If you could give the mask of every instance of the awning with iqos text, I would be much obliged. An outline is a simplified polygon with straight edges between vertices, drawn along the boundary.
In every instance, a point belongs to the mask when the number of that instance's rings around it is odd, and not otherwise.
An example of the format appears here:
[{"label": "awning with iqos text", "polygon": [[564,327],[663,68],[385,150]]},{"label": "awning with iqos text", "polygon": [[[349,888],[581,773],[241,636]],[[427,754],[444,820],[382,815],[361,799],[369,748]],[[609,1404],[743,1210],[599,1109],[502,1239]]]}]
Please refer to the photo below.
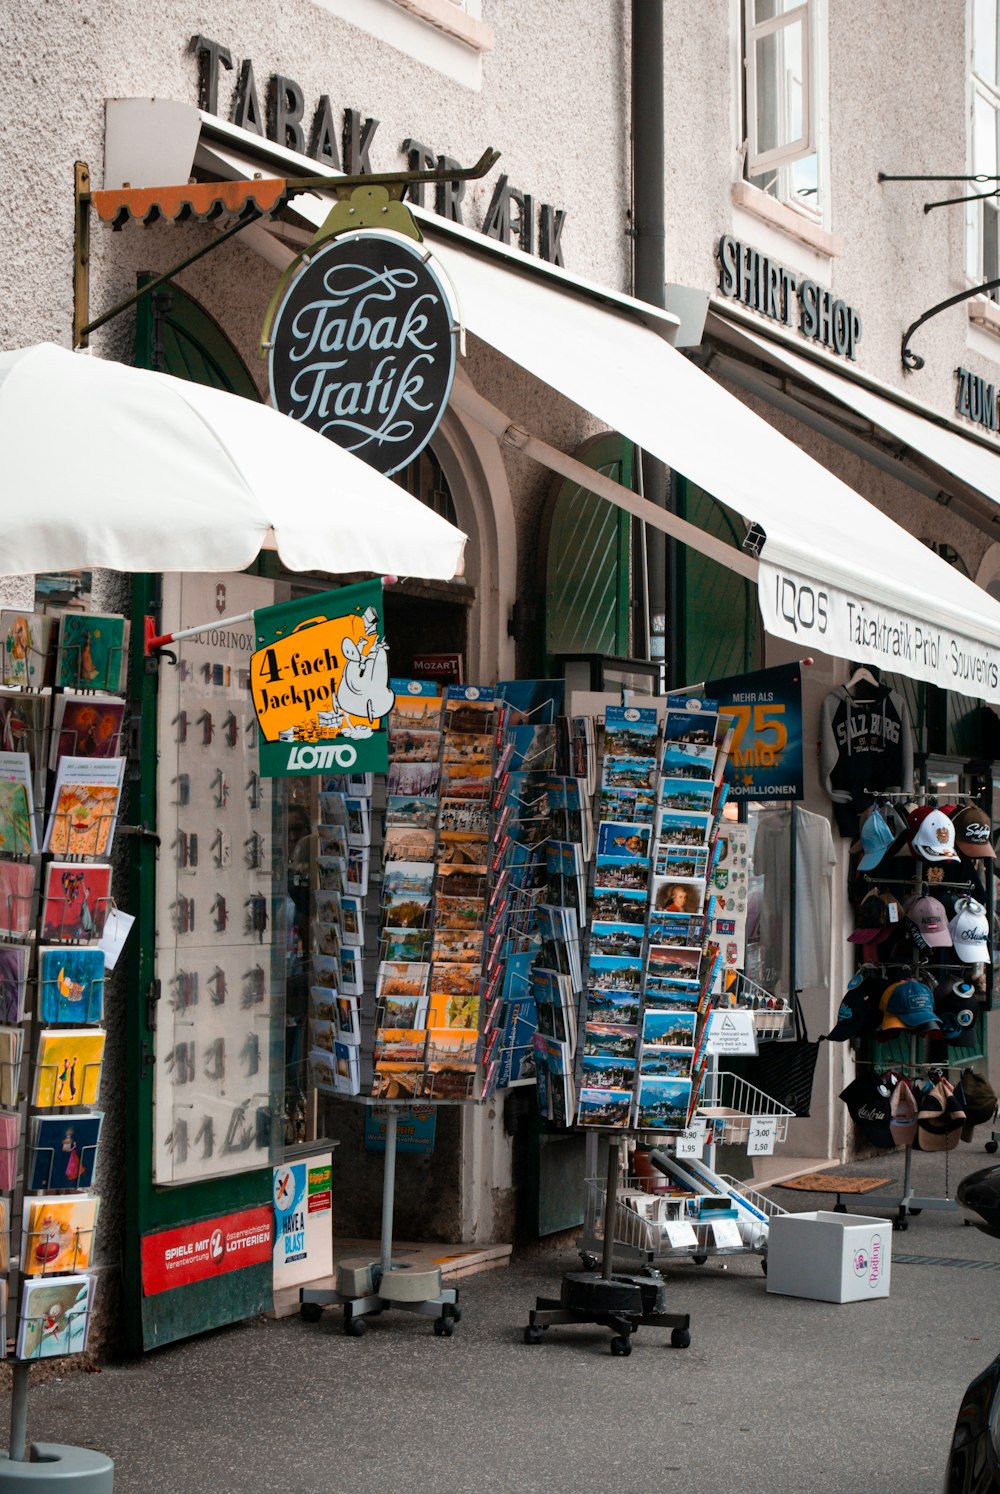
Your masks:
[{"label": "awning with iqos text", "polygon": [[[465,329],[763,529],[766,536],[757,573],[760,606],[767,631],[802,647],[881,667],[1000,704],[1000,608],[987,594],[787,439],[672,347],[641,304],[618,294],[602,293],[563,274],[540,274],[538,261],[437,219],[429,212],[417,213],[438,267],[451,281]],[[260,138],[228,127],[225,151],[208,142],[219,172],[245,176],[259,170]],[[295,213],[319,226],[329,209],[324,193],[296,198]],[[731,550],[733,567],[747,575],[747,555]],[[266,141],[269,170],[276,172],[278,147]],[[272,253],[290,251],[267,233]],[[531,454],[544,461],[544,443],[536,440]],[[669,515],[659,527],[670,531]]]}]

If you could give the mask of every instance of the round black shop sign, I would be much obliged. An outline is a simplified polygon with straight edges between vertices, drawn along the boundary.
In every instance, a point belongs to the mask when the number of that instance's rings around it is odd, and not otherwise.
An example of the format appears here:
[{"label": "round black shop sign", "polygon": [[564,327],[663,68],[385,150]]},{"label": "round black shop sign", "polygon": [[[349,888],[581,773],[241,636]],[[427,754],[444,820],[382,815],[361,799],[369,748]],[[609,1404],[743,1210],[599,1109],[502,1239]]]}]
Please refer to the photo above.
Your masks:
[{"label": "round black shop sign", "polygon": [[272,328],[269,376],[273,407],[321,433],[388,476],[406,466],[432,438],[447,404],[455,368],[455,319],[444,287],[419,245],[404,237],[364,230],[337,237],[319,250],[292,280],[278,308]]}]

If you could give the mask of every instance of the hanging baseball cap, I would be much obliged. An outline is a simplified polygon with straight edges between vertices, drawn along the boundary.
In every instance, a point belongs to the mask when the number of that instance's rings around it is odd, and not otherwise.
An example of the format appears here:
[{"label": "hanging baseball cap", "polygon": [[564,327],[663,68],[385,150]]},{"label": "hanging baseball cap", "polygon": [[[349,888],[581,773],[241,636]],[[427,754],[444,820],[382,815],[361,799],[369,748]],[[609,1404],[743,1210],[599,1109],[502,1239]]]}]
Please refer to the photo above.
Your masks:
[{"label": "hanging baseball cap", "polygon": [[908,816],[908,840],[913,854],[923,860],[931,862],[953,861],[959,859],[955,850],[955,828],[952,822],[942,810],[924,805],[911,810]]},{"label": "hanging baseball cap", "polygon": [[890,1131],[894,1144],[898,1147],[912,1146],[917,1139],[918,1125],[918,1105],[912,1089],[907,1080],[900,1078],[893,1090],[890,1099]]},{"label": "hanging baseball cap", "polygon": [[891,1090],[873,1074],[859,1075],[840,1093],[840,1099],[846,1104],[852,1118],[870,1144],[881,1149],[892,1149],[895,1144],[890,1128],[891,1112]]},{"label": "hanging baseball cap", "polygon": [[974,988],[969,981],[949,979],[940,984],[935,992],[935,1009],[941,1021],[941,1030],[935,1036],[953,1046],[973,1048],[977,1043],[976,1017],[979,1009]]},{"label": "hanging baseball cap", "polygon": [[836,1024],[827,1036],[828,1041],[840,1042],[873,1031],[877,1024],[879,1014],[877,1002],[879,975],[873,968],[859,970],[851,980],[840,1005]]},{"label": "hanging baseball cap", "polygon": [[904,905],[906,916],[919,942],[928,947],[934,948],[951,946],[952,938],[949,930],[947,913],[940,901],[930,896],[915,896],[908,899]]},{"label": "hanging baseball cap", "polygon": [[996,1116],[998,1105],[998,1099],[987,1076],[967,1067],[963,1072],[961,1078],[962,1088],[965,1098],[966,1120],[962,1130],[962,1140],[971,1143],[975,1126],[991,1122]]},{"label": "hanging baseball cap", "polygon": [[878,889],[871,889],[862,900],[857,911],[857,927],[849,937],[849,942],[856,944],[879,944],[890,938],[894,930],[889,923],[887,907]]},{"label": "hanging baseball cap", "polygon": [[956,902],[954,915],[948,925],[957,958],[964,963],[990,963],[989,940],[989,923],[983,905],[970,897],[959,897]]},{"label": "hanging baseball cap", "polygon": [[992,823],[987,813],[978,806],[970,804],[956,809],[951,817],[954,828],[956,848],[969,859],[995,858],[995,853],[992,843]]},{"label": "hanging baseball cap", "polygon": [[895,834],[890,828],[879,808],[875,806],[869,812],[861,825],[860,836],[863,853],[858,865],[859,871],[868,871],[874,869],[883,859],[894,842]]},{"label": "hanging baseball cap", "polygon": [[882,1019],[879,1029],[880,1034],[907,1029],[939,1028],[941,1024],[935,1013],[933,991],[923,982],[912,977],[891,982],[884,990],[879,1003]]},{"label": "hanging baseball cap", "polygon": [[963,1127],[967,1119],[961,1084],[954,1086],[943,1076],[936,1083],[928,1084],[919,1098],[918,1121],[918,1146],[921,1151],[950,1151],[958,1145]]}]

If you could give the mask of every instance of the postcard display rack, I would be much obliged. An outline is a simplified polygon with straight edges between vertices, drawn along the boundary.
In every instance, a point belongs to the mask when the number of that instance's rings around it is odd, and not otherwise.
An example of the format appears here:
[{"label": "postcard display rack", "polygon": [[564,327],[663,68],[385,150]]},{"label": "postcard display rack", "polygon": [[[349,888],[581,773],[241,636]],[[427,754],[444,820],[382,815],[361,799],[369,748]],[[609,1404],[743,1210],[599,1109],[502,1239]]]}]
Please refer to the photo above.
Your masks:
[{"label": "postcard display rack", "polygon": [[[10,1450],[0,1461],[0,1487],[18,1483],[26,1456],[27,1376],[31,1361],[83,1352],[94,1306],[93,1243],[100,1205],[94,1186],[103,1117],[98,1107],[105,1046],[105,975],[117,957],[110,860],[122,793],[128,625],[122,616],[77,612],[47,615],[5,611],[0,614],[0,1104],[0,1299],[14,1326]],[[70,1448],[53,1450],[50,1476],[67,1478],[99,1456]],[[102,1479],[86,1487],[111,1487],[103,1479],[110,1462],[91,1467]]]},{"label": "postcard display rack", "polygon": [[[763,1248],[772,1209],[756,1194],[713,1171],[714,1144],[784,1140],[789,1112],[749,1084],[719,1070],[707,1048],[712,1016],[740,1008],[750,1013],[759,1038],[783,1036],[789,1015],[779,1002],[741,975],[748,884],[745,827],[728,823],[719,835],[727,791],[723,778],[732,733],[712,702],[689,696],[668,697],[662,710],[625,705],[606,709],[596,833],[588,826],[589,806],[571,841],[550,844],[549,906],[538,910],[544,938],[530,974],[539,1019],[534,1045],[540,1109],[554,1122],[608,1133],[607,1181],[589,1180],[584,1266],[597,1266],[589,1251],[600,1249],[601,1267],[565,1276],[560,1299],[539,1298],[524,1332],[525,1343],[540,1344],[549,1325],[593,1321],[613,1328],[612,1354],[630,1354],[632,1330],[640,1324],[669,1328],[674,1347],[690,1343],[689,1318],[665,1313],[665,1283],[653,1266],[656,1256],[694,1256]],[[624,1140],[639,1135],[656,1138],[643,1177],[622,1191]],[[639,1275],[614,1274],[614,1256],[625,1253],[642,1268]],[[588,910],[588,866],[593,878]]]},{"label": "postcard display rack", "polygon": [[450,1337],[461,1315],[457,1289],[442,1287],[439,1268],[415,1271],[391,1259],[397,1111],[414,1104],[436,1106],[482,1101],[513,1080],[530,1058],[535,1022],[527,975],[535,947],[534,908],[544,895],[548,809],[545,785],[554,773],[557,699],[515,682],[495,687],[451,686],[443,697],[429,682],[393,680],[396,702],[389,719],[389,771],[373,813],[373,780],[330,779],[321,782],[319,843],[315,874],[309,1064],[317,1088],[377,1105],[387,1122],[380,1259],[338,1267],[337,1290],[305,1287],[300,1292],[301,1315],[314,1322],[326,1305],[342,1308],[346,1333],[361,1336],[367,1316],[393,1306],[434,1318],[434,1333]]}]

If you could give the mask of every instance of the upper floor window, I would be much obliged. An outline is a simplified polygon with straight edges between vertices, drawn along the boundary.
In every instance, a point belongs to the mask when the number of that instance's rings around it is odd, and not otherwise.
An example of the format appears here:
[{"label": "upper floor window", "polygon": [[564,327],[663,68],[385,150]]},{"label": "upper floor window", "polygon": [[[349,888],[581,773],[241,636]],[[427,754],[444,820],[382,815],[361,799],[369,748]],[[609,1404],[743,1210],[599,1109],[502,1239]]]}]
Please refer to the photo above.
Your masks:
[{"label": "upper floor window", "polygon": [[[989,178],[998,174],[998,139],[1000,135],[1000,32],[998,28],[998,0],[973,0],[972,15],[971,99],[971,172]],[[974,281],[983,282],[1000,277],[1000,244],[998,199],[990,194],[1000,183],[985,181],[968,187],[969,192],[983,192],[983,200],[967,203],[967,272]]]},{"label": "upper floor window", "polygon": [[801,208],[817,218],[822,214],[819,132],[819,97],[816,41],[818,0],[743,0],[745,179],[778,200]]}]

